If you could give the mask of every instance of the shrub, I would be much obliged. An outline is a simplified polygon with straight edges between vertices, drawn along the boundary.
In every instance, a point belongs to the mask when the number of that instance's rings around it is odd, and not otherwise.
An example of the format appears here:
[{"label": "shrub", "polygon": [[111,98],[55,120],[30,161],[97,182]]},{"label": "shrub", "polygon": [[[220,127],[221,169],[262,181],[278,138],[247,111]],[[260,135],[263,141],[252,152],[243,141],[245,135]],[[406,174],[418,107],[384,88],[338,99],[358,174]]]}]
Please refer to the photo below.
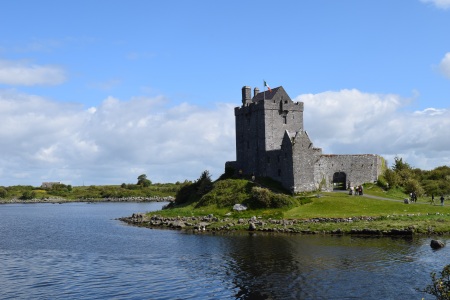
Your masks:
[{"label": "shrub", "polygon": [[424,190],[420,184],[418,180],[411,178],[407,180],[406,181],[404,187],[405,188],[405,192],[408,193],[415,192],[418,196],[422,196],[424,194]]},{"label": "shrub", "polygon": [[380,175],[377,180],[377,185],[382,188],[385,189],[389,187],[388,183],[386,179],[383,175]]},{"label": "shrub", "polygon": [[284,194],[280,194],[274,193],[267,189],[258,187],[253,187],[251,191],[251,199],[246,203],[249,207],[254,208],[277,208],[288,207],[294,205],[297,201],[290,196]]},{"label": "shrub", "polygon": [[36,193],[33,191],[25,191],[20,198],[22,200],[30,200],[36,197]]},{"label": "shrub", "polygon": [[0,198],[5,198],[7,195],[8,194],[6,189],[2,187],[0,189]]},{"label": "shrub", "polygon": [[384,173],[384,177],[389,185],[390,188],[398,187],[401,179],[399,175],[394,171],[390,169],[387,169]]},{"label": "shrub", "polygon": [[436,299],[441,300],[449,300],[450,298],[450,265],[446,265],[440,273],[440,277],[438,278],[435,272],[431,273],[432,284],[427,286],[425,289],[421,290],[419,288],[419,291],[427,293],[432,295],[436,297]]},{"label": "shrub", "polygon": [[230,179],[218,181],[213,184],[213,189],[208,193],[202,196],[196,207],[206,206],[214,204],[221,208],[225,207],[229,207],[239,203],[239,204],[246,203],[250,198],[250,193],[251,189],[254,185],[253,183],[246,180]]},{"label": "shrub", "polygon": [[257,187],[253,187],[251,191],[251,196],[252,194],[251,202],[248,204],[253,208],[266,208],[271,207],[271,202],[272,194],[268,189],[264,188]]},{"label": "shrub", "polygon": [[197,194],[196,192],[197,188],[195,183],[186,183],[179,189],[176,195],[174,203],[178,205],[179,204],[183,204],[191,202],[198,198]]},{"label": "shrub", "polygon": [[291,197],[283,194],[273,194],[271,205],[272,208],[276,208],[289,207],[295,204],[295,200]]},{"label": "shrub", "polygon": [[197,194],[200,196],[202,196],[206,194],[210,191],[211,191],[213,186],[210,174],[209,175],[209,171],[205,170],[206,171],[203,171],[200,177],[197,181],[196,183],[197,185]]}]

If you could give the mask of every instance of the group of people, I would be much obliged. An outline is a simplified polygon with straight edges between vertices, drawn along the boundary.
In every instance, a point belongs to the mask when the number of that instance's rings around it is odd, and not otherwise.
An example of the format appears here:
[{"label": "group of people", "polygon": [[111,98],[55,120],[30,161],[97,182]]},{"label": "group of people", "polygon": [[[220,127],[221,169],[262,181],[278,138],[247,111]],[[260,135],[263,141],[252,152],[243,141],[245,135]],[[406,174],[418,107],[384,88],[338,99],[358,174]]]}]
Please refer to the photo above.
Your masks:
[{"label": "group of people", "polygon": [[355,187],[351,186],[350,189],[349,194],[352,195],[363,195],[363,187],[364,186],[360,185]]},{"label": "group of people", "polygon": [[[441,206],[444,206],[444,202],[445,198],[443,194],[442,194],[440,198]],[[434,194],[432,194],[431,204],[432,204],[436,203],[434,201]]]},{"label": "group of people", "polygon": [[[353,187],[352,185],[351,187],[349,182],[349,195],[363,195],[363,186],[361,185]],[[410,193],[410,200],[409,200],[412,204],[413,202],[416,203],[417,201],[417,195],[415,191],[414,191]],[[443,207],[445,198],[444,195],[441,195],[440,198],[440,202]],[[434,194],[432,194],[430,203],[432,204],[436,203],[434,201],[435,197]],[[407,201],[408,201],[408,199],[404,200]]]}]

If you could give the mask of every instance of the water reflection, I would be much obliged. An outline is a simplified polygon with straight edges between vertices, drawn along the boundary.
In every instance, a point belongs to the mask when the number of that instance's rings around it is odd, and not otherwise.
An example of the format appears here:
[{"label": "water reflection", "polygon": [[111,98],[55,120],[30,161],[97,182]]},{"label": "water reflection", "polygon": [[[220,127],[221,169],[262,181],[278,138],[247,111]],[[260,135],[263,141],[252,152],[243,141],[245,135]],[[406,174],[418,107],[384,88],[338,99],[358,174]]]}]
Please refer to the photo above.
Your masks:
[{"label": "water reflection", "polygon": [[[424,287],[429,281],[430,265],[422,262],[433,261],[437,268],[441,268],[442,259],[429,249],[427,239],[419,239],[396,237],[385,238],[340,236],[305,236],[251,234],[244,236],[235,237],[226,245],[230,248],[228,270],[236,291],[235,298],[240,299],[359,299],[406,299],[413,295],[420,298],[425,296],[415,291],[415,287]],[[441,254],[448,258],[448,252]]]}]

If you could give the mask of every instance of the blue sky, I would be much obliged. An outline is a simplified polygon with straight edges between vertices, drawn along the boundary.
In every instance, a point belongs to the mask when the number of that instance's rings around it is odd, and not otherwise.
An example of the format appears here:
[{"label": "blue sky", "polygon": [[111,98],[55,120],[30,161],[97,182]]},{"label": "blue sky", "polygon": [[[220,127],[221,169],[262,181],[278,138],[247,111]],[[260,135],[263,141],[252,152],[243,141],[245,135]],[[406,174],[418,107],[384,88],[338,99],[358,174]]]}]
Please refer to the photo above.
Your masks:
[{"label": "blue sky", "polygon": [[37,185],[44,181],[59,181],[75,185],[133,183],[144,172],[153,182],[171,182],[196,179],[207,168],[216,178],[222,173],[225,161],[235,159],[233,107],[240,105],[241,87],[245,85],[262,88],[263,80],[273,87],[282,85],[294,101],[305,101],[305,127],[317,147],[322,147],[325,154],[378,153],[392,163],[394,156],[401,156],[413,166],[426,169],[450,164],[449,117],[450,81],[450,40],[447,32],[450,27],[450,0],[302,1],[30,1],[4,1],[0,15],[0,137],[2,142],[0,162],[0,185],[28,184]]}]

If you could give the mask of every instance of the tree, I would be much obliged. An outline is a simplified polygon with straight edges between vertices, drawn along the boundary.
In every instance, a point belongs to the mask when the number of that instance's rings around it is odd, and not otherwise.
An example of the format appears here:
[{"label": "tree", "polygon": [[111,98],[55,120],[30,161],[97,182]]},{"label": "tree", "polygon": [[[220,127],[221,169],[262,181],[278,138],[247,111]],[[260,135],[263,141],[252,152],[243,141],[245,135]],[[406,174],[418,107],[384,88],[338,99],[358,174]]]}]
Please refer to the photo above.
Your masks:
[{"label": "tree", "polygon": [[421,196],[424,194],[424,190],[422,186],[418,180],[411,178],[405,182],[405,187],[404,185],[405,191],[406,193],[410,193],[414,192],[417,196]]},{"label": "tree", "polygon": [[204,170],[206,171],[203,171],[200,177],[197,181],[198,186],[197,193],[198,195],[202,196],[206,194],[210,191],[212,190],[213,186],[211,178],[211,175],[210,175],[208,170]]},{"label": "tree", "polygon": [[8,194],[6,189],[2,187],[0,189],[0,198],[5,198],[7,195]]},{"label": "tree", "polygon": [[387,169],[384,174],[384,177],[389,185],[390,188],[394,188],[400,185],[400,176],[394,171],[390,169]]},{"label": "tree", "polygon": [[146,174],[142,174],[140,175],[139,175],[137,179],[138,179],[137,185],[140,185],[142,187],[149,187],[152,183],[148,178],[147,180],[147,176]]},{"label": "tree", "polygon": [[411,166],[407,163],[402,160],[404,159],[397,157],[394,158],[394,163],[393,170],[397,172],[399,172],[403,170],[411,170]]},{"label": "tree", "polygon": [[440,273],[440,277],[438,278],[435,272],[431,273],[432,284],[427,286],[424,290],[418,290],[435,296],[437,300],[450,300],[450,265],[446,265]]}]

